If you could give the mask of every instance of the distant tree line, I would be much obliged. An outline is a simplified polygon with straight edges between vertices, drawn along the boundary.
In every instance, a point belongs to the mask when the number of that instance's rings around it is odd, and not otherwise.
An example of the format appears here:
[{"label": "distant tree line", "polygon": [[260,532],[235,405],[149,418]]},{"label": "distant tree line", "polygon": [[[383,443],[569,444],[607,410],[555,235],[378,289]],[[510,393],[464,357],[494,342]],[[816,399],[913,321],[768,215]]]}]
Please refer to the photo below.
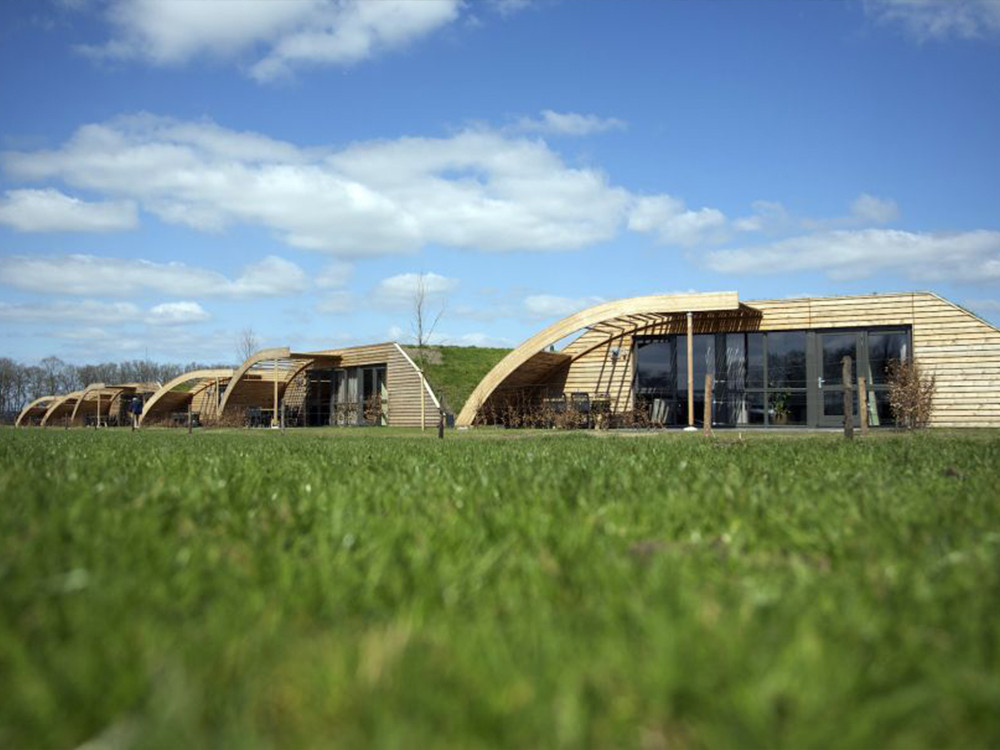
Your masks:
[{"label": "distant tree line", "polygon": [[26,365],[9,358],[0,358],[0,409],[4,422],[10,423],[25,405],[36,398],[49,395],[61,395],[81,389],[92,383],[103,383],[110,385],[129,383],[164,383],[182,373],[191,370],[212,367],[231,367],[229,364],[209,365],[193,362],[186,364],[166,364],[143,360],[133,360],[118,362],[108,362],[90,365],[73,365],[53,356],[44,358],[36,365]]}]

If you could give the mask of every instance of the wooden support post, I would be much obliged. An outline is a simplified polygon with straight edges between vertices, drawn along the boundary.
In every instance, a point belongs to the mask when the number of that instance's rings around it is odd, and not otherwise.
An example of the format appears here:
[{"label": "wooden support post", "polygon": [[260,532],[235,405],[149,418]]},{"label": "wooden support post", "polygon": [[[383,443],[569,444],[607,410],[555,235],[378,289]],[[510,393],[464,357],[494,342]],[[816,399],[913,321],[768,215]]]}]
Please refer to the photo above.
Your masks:
[{"label": "wooden support post", "polygon": [[187,428],[188,434],[192,434],[193,425],[192,424],[192,402],[190,401],[188,402],[187,417]]},{"label": "wooden support post", "polygon": [[688,424],[689,428],[694,429],[695,416],[694,409],[694,374],[693,351],[693,312],[687,312],[687,335],[686,339],[687,359],[687,376],[688,398]]},{"label": "wooden support post", "polygon": [[281,410],[280,427],[283,434],[284,434],[286,422],[286,405],[283,401],[281,404]]},{"label": "wooden support post", "polygon": [[101,395],[99,390],[97,396],[97,416],[95,424],[95,430],[100,426],[100,419],[101,413],[100,409],[101,401]]},{"label": "wooden support post", "polygon": [[444,439],[444,426],[445,418],[443,410],[439,410],[438,435],[439,439]]},{"label": "wooden support post", "polygon": [[278,415],[278,361],[275,357],[274,362],[273,376],[274,380],[274,395],[272,417],[272,421],[271,426],[274,427],[277,425]]},{"label": "wooden support post", "polygon": [[421,394],[421,430],[424,431],[426,426],[426,421],[425,417],[426,413],[426,391],[423,371],[419,370]]},{"label": "wooden support post", "polygon": [[849,356],[844,356],[842,363],[843,400],[844,418],[844,436],[848,439],[852,439],[854,430],[853,415],[853,395],[852,358]]},{"label": "wooden support post", "polygon": [[713,378],[711,374],[706,374],[705,379],[705,396],[703,422],[703,428],[705,436],[711,436],[712,432],[713,392]]},{"label": "wooden support post", "polygon": [[867,397],[867,383],[865,377],[858,377],[858,403],[860,423],[860,429],[863,436],[868,434],[869,420]]}]

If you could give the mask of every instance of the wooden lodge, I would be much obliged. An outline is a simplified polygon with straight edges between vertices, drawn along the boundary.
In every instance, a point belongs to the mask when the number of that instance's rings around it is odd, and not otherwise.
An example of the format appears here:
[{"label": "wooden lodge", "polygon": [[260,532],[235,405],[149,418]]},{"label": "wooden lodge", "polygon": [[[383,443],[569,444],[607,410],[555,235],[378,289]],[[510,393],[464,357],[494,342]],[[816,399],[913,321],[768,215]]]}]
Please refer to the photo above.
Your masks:
[{"label": "wooden lodge", "polygon": [[437,423],[440,403],[413,361],[397,343],[379,344],[307,353],[294,352],[287,348],[266,349],[256,353],[235,370],[200,370],[186,373],[164,385],[145,403],[140,426],[185,426],[189,420],[198,425],[241,426],[245,427],[355,425],[418,426]]},{"label": "wooden lodge", "polygon": [[[887,369],[891,360],[913,360],[936,381],[931,425],[943,427],[1000,427],[1000,330],[956,304],[928,292],[749,301],[741,303],[736,292],[640,296],[597,305],[570,316],[546,328],[509,353],[478,385],[460,412],[456,425],[530,423],[524,413],[550,415],[572,410],[586,413],[588,420],[628,417],[638,424],[679,427],[701,425],[707,412],[714,426],[839,426],[844,420],[845,400],[842,364],[845,355],[852,358],[855,420],[858,408],[857,382],[864,378],[868,421],[874,427],[894,424],[888,401]],[[706,375],[712,376],[711,400],[706,411]],[[554,345],[576,334],[559,352]]]}]

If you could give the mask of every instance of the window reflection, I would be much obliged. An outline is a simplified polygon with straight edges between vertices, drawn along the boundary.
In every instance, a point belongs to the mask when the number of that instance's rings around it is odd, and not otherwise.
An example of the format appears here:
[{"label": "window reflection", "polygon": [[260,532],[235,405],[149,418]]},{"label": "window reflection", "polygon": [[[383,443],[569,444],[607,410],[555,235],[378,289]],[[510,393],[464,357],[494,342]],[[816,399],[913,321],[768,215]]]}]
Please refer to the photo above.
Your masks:
[{"label": "window reflection", "polygon": [[803,330],[793,332],[775,332],[767,334],[767,358],[768,386],[772,388],[804,388],[806,384],[806,334]]}]

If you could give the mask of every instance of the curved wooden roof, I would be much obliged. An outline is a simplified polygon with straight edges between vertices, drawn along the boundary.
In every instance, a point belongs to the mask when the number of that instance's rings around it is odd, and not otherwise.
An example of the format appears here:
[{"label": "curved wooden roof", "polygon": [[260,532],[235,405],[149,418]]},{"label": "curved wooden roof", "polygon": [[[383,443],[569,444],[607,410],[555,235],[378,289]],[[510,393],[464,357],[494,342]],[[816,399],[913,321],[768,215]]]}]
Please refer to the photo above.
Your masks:
[{"label": "curved wooden roof", "polygon": [[57,397],[55,401],[48,408],[40,423],[41,426],[46,426],[49,419],[70,399],[74,399],[74,405],[81,396],[84,391],[75,391],[65,395]]},{"label": "curved wooden roof", "polygon": [[279,348],[264,349],[250,356],[233,374],[219,407],[218,411],[220,415],[225,414],[226,408],[232,395],[238,386],[241,380],[253,366],[261,362],[278,359],[288,359],[291,355],[289,347],[277,347]]},{"label": "curved wooden roof", "polygon": [[44,407],[46,412],[48,407],[46,403],[58,399],[59,396],[49,395],[37,398],[32,401],[23,408],[15,421],[15,426],[21,426],[22,421],[26,418],[33,409],[40,407]]},{"label": "curved wooden roof", "polygon": [[622,299],[593,306],[569,316],[547,327],[527,340],[502,359],[477,386],[464,405],[456,421],[456,426],[471,426],[479,409],[500,386],[537,355],[573,333],[610,319],[632,315],[655,314],[668,314],[739,309],[738,293],[734,292],[701,293],[652,295]]},{"label": "curved wooden roof", "polygon": [[139,419],[140,427],[148,415],[152,413],[154,406],[167,394],[171,392],[180,385],[193,380],[202,380],[230,378],[233,376],[233,369],[205,369],[190,371],[182,374],[169,381],[156,391],[144,405],[143,411]]},{"label": "curved wooden roof", "polygon": [[104,383],[93,383],[86,386],[77,400],[73,408],[70,418],[71,424],[75,422],[79,408],[89,394],[96,390],[104,390],[106,387]]}]

